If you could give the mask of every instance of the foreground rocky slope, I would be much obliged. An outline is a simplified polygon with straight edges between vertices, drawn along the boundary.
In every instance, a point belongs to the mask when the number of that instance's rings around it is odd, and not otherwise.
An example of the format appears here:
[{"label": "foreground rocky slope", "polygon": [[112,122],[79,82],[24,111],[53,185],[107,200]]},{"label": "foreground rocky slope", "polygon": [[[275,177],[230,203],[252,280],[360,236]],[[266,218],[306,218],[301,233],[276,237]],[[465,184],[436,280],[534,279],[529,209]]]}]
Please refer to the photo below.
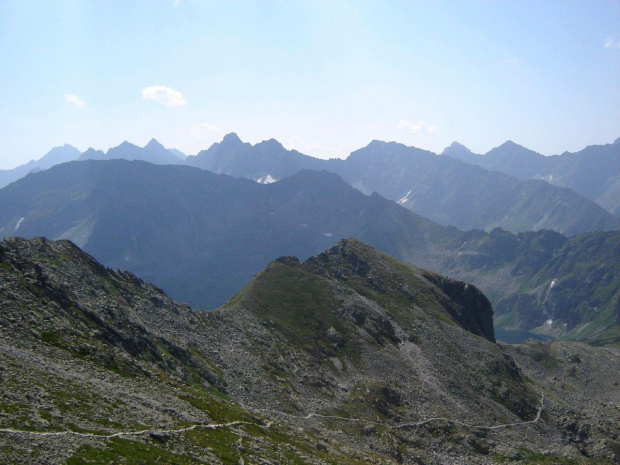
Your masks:
[{"label": "foreground rocky slope", "polygon": [[619,389],[613,384],[620,374],[617,351],[569,343],[504,346],[494,343],[490,303],[476,288],[420,269],[409,267],[357,241],[348,240],[304,262],[285,257],[272,263],[222,309],[206,313],[172,302],[160,290],[126,273],[106,269],[68,242],[10,239],[0,245],[1,340],[0,371],[3,387],[0,422],[0,453],[5,463],[155,462],[181,463],[610,463],[617,458]]}]

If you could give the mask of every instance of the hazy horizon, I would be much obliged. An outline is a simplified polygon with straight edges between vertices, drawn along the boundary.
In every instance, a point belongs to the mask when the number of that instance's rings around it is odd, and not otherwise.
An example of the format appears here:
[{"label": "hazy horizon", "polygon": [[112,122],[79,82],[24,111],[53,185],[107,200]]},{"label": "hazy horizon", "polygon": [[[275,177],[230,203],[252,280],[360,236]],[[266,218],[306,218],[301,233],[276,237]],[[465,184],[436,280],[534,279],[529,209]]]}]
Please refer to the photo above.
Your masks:
[{"label": "hazy horizon", "polygon": [[[11,169],[31,161],[38,161],[46,155],[52,150],[66,145],[70,145],[77,149],[82,153],[90,149],[101,151],[105,153],[109,150],[118,146],[125,142],[144,148],[151,140],[155,140],[160,143],[162,142],[155,137],[151,137],[145,142],[139,143],[129,140],[121,141],[114,145],[104,148],[92,147],[90,146],[85,148],[72,146],[73,144],[68,143],[53,147],[41,155],[18,165],[12,166],[5,168],[0,166],[0,170],[5,169]],[[379,139],[371,139],[365,144],[353,149],[351,152],[338,157],[321,157],[299,151],[303,154],[322,159],[336,158],[345,159],[354,151],[365,147],[373,141]],[[229,133],[224,134],[220,140],[217,140],[195,153],[188,153],[182,152],[187,156],[195,156],[201,151],[209,149],[213,144],[217,144],[222,142],[223,137],[229,134],[234,133],[238,135],[234,130]],[[478,154],[483,155],[493,149],[510,141],[522,146],[518,141],[509,139],[496,146],[492,147]],[[251,143],[252,146],[275,138],[269,138],[256,142],[252,142],[239,138],[245,143]],[[523,146],[526,148],[542,155],[549,156],[560,155],[566,151],[559,153],[545,155],[540,153],[535,148]],[[615,139],[612,141],[588,144],[588,146],[593,145],[605,145],[614,143]],[[403,142],[387,140],[383,142],[397,142],[412,147],[421,148],[414,145],[403,143]],[[180,150],[175,147],[169,147],[164,145],[167,150]],[[429,150],[438,155],[446,148],[451,144],[436,152]],[[298,150],[291,147],[287,147],[283,145],[287,150]],[[452,141],[459,143],[459,141]],[[471,150],[468,146],[466,148]],[[582,149],[586,148],[585,145]]]},{"label": "hazy horizon", "polygon": [[378,4],[370,2],[237,2],[227,3],[174,0],[110,5],[68,0],[46,4],[38,2],[5,2],[0,5],[0,58],[8,71],[0,76],[5,96],[0,115],[0,169],[8,169],[41,157],[53,147],[69,143],[83,151],[90,147],[106,150],[126,140],[142,147],[153,137],[166,146],[194,155],[233,131],[252,145],[274,137],[286,147],[319,158],[344,157],[374,139],[398,142],[439,153],[455,140],[479,154],[510,140],[545,155],[578,151],[589,145],[611,143],[617,138],[620,118],[620,2],[451,2]]}]

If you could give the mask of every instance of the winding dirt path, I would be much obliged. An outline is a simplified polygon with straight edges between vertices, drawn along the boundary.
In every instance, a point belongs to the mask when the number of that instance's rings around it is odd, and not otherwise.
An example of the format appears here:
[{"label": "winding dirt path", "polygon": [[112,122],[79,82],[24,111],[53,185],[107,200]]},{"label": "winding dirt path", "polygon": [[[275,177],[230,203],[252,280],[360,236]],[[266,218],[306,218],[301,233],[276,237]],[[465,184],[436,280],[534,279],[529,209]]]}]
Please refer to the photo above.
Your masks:
[{"label": "winding dirt path", "polygon": [[[216,429],[247,425],[258,426],[262,428],[270,428],[273,422],[268,422],[263,425],[254,422],[242,421],[235,421],[226,423],[205,424],[201,423],[178,429],[148,429],[136,431],[123,431],[109,434],[87,433],[73,431],[45,432],[30,431],[7,428],[0,428],[0,433],[27,436],[50,436],[54,437],[65,436],[73,436],[96,439],[109,439],[117,437],[132,436],[177,434],[197,429]],[[305,416],[300,416],[278,411],[266,409],[251,409],[257,412],[267,412],[282,416],[304,420],[315,418],[333,419],[351,422],[357,422],[372,425],[384,426],[390,429],[403,429],[420,427],[430,423],[441,422],[460,425],[468,428],[488,430],[493,430],[538,423],[544,408],[544,394],[542,394],[540,404],[535,419],[528,421],[509,423],[490,426],[486,425],[477,425],[442,417],[434,417],[417,422],[394,425],[386,425],[380,422],[376,422],[363,419],[311,413]]]},{"label": "winding dirt path", "polygon": [[343,421],[365,423],[365,424],[383,426],[392,429],[400,429],[420,427],[433,422],[444,422],[450,424],[457,424],[469,428],[489,430],[493,430],[536,423],[540,421],[541,415],[544,408],[544,394],[542,394],[540,404],[535,419],[527,421],[502,424],[490,426],[486,425],[477,425],[464,422],[443,417],[433,417],[418,422],[408,423],[404,423],[396,425],[386,425],[385,423],[362,419],[330,415],[326,415],[315,413],[311,413],[305,416],[300,416],[283,412],[266,409],[252,409],[258,412],[266,412],[291,418],[302,419],[320,418],[341,420]]}]

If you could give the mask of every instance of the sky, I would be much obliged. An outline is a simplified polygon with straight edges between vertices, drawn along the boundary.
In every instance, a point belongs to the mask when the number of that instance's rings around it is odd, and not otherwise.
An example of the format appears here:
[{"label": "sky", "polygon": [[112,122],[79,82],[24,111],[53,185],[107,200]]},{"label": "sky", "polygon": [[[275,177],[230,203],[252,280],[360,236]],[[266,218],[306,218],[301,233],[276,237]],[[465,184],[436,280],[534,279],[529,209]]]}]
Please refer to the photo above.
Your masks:
[{"label": "sky", "polygon": [[453,1],[241,1],[153,0],[146,1],[2,0],[0,4],[0,169],[7,169],[42,156],[53,147],[68,143],[83,151],[90,147],[106,150],[126,140],[143,147],[152,137],[169,147],[194,155],[232,131],[251,144],[275,137],[287,148],[320,158],[343,157],[374,140],[396,141],[439,153],[455,140],[479,154],[510,140],[546,155],[582,150],[586,145],[612,143],[620,134],[620,0]]}]

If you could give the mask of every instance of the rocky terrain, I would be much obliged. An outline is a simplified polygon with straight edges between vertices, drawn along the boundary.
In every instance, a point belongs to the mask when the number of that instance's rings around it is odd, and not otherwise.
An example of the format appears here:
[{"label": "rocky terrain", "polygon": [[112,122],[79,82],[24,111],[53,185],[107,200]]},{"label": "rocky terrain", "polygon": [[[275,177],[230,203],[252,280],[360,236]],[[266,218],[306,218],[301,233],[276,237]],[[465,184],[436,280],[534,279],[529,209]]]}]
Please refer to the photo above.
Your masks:
[{"label": "rocky terrain", "polygon": [[222,308],[209,313],[174,303],[159,289],[127,273],[105,268],[68,241],[8,238],[0,246],[0,377],[3,390],[0,405],[0,460],[6,463],[371,463],[615,463],[620,455],[620,402],[618,350],[567,342],[505,345],[495,342],[490,302],[477,288],[400,262],[356,240],[347,240],[303,262],[287,256],[273,262]]}]

